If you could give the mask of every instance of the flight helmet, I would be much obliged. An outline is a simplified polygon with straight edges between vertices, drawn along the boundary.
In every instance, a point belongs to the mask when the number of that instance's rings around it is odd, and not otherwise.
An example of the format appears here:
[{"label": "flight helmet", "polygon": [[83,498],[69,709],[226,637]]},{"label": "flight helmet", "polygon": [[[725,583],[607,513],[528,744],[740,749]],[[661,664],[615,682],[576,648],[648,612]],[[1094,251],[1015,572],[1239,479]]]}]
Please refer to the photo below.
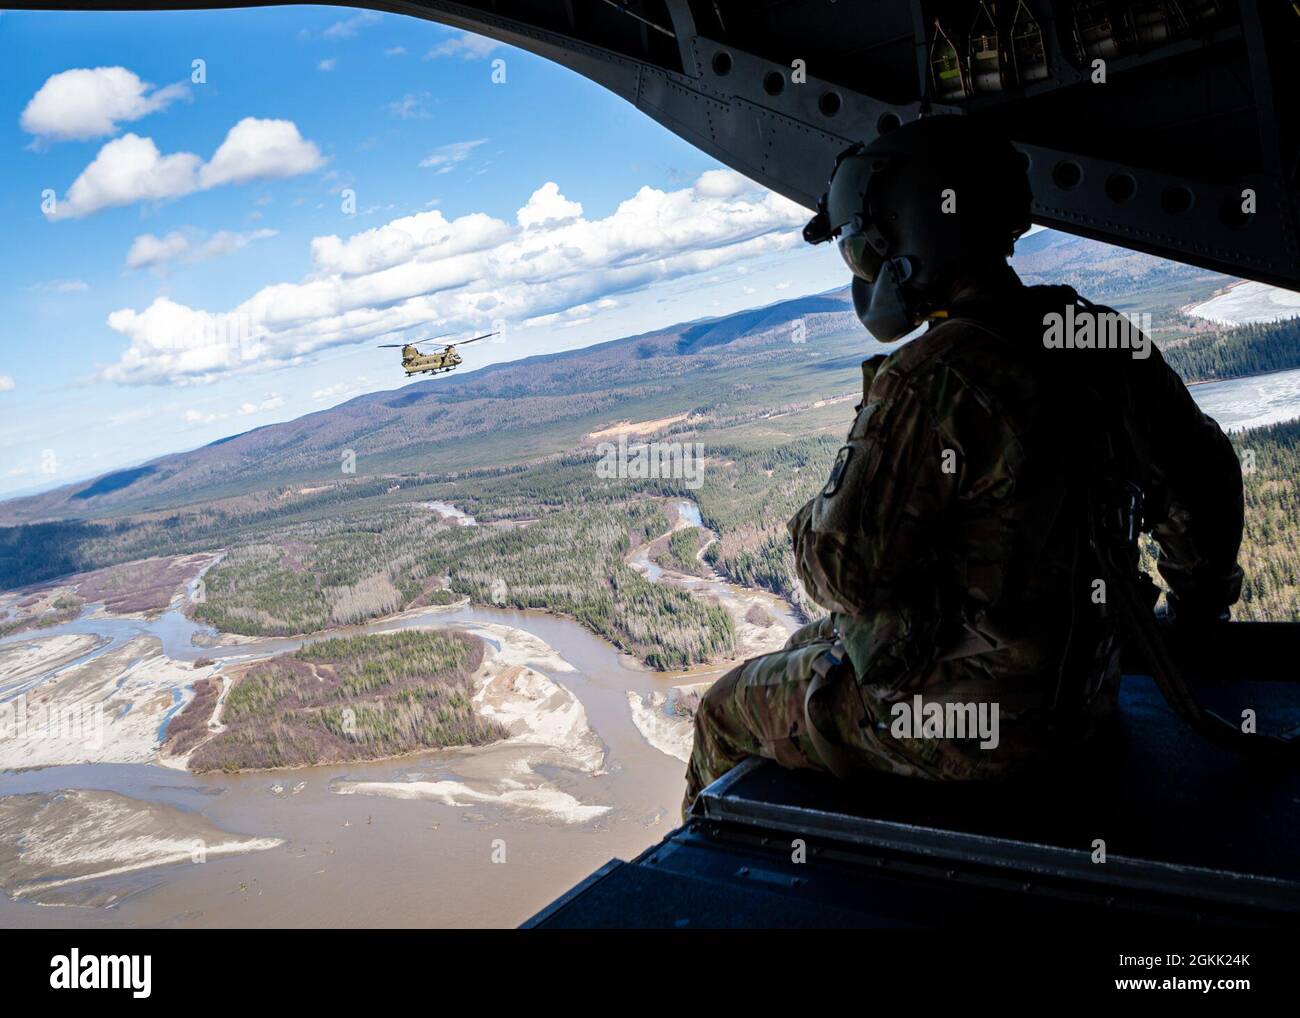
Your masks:
[{"label": "flight helmet", "polygon": [[1029,229],[1031,199],[1025,160],[1007,140],[970,116],[938,115],[912,121],[882,135],[868,145],[856,144],[838,156],[827,191],[819,201],[817,214],[803,231],[810,244],[835,239],[852,274],[855,311],[867,329],[882,343],[898,339],[944,306],[956,278],[996,265],[1012,253],[1015,240]]}]

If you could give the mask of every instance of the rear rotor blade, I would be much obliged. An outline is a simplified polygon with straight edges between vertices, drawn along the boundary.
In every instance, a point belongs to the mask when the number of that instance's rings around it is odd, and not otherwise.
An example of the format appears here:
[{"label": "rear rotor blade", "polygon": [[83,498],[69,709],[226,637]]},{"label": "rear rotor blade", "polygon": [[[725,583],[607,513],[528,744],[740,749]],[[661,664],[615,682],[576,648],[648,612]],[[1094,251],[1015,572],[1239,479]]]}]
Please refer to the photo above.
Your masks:
[{"label": "rear rotor blade", "polygon": [[449,345],[456,346],[464,345],[494,336],[500,333],[495,331],[460,342]]}]

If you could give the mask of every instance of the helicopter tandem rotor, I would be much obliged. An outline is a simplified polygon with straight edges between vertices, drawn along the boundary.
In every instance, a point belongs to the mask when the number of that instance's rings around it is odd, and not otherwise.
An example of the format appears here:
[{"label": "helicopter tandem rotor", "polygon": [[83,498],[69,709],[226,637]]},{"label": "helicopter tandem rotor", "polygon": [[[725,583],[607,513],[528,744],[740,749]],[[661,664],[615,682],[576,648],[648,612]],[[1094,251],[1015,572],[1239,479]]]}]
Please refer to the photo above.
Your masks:
[{"label": "helicopter tandem rotor", "polygon": [[449,372],[462,363],[460,357],[454,353],[456,346],[479,341],[499,334],[499,330],[473,337],[459,343],[446,343],[441,351],[430,353],[425,353],[419,350],[419,341],[397,344],[376,344],[377,348],[400,348],[414,353],[404,353],[401,364],[408,378],[420,373],[439,374]]}]

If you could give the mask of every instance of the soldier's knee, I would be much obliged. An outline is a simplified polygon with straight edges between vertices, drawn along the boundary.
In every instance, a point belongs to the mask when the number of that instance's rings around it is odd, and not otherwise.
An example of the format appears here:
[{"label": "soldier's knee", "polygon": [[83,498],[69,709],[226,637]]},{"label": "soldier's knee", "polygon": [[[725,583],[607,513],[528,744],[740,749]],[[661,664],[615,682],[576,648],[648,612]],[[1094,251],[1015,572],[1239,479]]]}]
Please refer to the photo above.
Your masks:
[{"label": "soldier's knee", "polygon": [[790,650],[815,642],[833,639],[835,631],[835,620],[833,615],[827,615],[797,629],[788,639],[783,649]]},{"label": "soldier's knee", "polygon": [[702,717],[713,716],[725,708],[730,703],[744,666],[734,668],[715,681],[702,696],[696,716],[697,724]]},{"label": "soldier's knee", "polygon": [[742,672],[742,666],[727,673],[716,681],[702,697],[694,721],[694,753],[709,758],[730,756],[737,750],[743,735],[743,726],[737,715],[737,688]]}]

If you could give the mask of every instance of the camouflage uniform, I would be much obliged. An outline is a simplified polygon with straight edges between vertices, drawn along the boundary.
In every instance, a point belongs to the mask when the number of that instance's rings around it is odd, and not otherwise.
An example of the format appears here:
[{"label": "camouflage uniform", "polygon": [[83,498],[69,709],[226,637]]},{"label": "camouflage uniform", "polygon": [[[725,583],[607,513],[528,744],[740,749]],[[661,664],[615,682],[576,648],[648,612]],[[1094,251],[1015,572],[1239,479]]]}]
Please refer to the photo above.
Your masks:
[{"label": "camouflage uniform", "polygon": [[[761,755],[788,767],[842,770],[822,758],[808,732],[804,705],[814,665],[838,636],[853,672],[827,692],[832,702],[819,729],[862,769],[935,779],[1001,778],[1056,751],[1078,754],[1094,722],[1114,711],[1119,677],[1114,622],[1095,600],[1098,568],[1090,548],[1087,479],[1097,475],[1098,437],[1112,420],[1124,447],[1126,470],[1146,494],[1145,526],[1161,545],[1160,572],[1188,611],[1216,612],[1236,600],[1242,579],[1236,561],[1244,519],[1241,474],[1235,452],[1215,422],[1203,414],[1152,344],[1145,360],[1124,349],[1045,349],[1043,316],[1078,300],[1068,287],[1022,287],[1009,271],[1005,288],[952,305],[948,317],[893,353],[864,362],[864,400],[825,487],[789,521],[798,573],[809,595],[833,614],[797,632],[783,650],[747,661],[719,680],[700,702],[685,802],[748,755]],[[998,704],[1000,745],[983,750],[975,739],[894,737],[891,708],[919,693],[925,701]],[[969,642],[970,626],[992,637],[998,650],[955,657],[945,650]]]}]

